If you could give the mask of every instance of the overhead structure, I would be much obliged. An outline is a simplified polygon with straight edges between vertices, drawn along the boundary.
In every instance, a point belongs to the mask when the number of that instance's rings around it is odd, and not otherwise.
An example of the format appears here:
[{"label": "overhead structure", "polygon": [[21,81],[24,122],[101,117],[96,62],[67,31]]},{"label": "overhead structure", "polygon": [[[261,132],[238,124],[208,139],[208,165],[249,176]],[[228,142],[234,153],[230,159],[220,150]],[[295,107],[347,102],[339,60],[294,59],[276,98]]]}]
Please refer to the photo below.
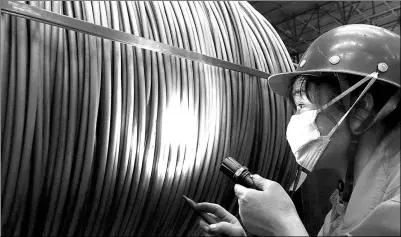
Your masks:
[{"label": "overhead structure", "polygon": [[379,26],[400,34],[400,1],[309,1],[300,3],[296,1],[290,1],[286,2],[280,1],[253,1],[249,3],[256,9],[265,17],[266,17],[278,32],[288,49],[295,63],[298,63],[302,54],[314,40],[322,34],[338,26],[349,24],[367,24]]},{"label": "overhead structure", "polygon": [[286,101],[270,92],[266,78],[269,74],[294,70],[290,57],[282,41],[270,23],[246,2],[62,1],[33,1],[28,4],[3,0],[1,20],[1,141],[2,235],[126,235],[181,236],[198,234],[196,215],[183,203],[182,194],[198,201],[218,202],[234,213],[236,202],[232,183],[219,170],[222,159],[231,156],[254,172],[278,182],[288,189],[298,169],[285,139],[285,127],[293,110]]}]

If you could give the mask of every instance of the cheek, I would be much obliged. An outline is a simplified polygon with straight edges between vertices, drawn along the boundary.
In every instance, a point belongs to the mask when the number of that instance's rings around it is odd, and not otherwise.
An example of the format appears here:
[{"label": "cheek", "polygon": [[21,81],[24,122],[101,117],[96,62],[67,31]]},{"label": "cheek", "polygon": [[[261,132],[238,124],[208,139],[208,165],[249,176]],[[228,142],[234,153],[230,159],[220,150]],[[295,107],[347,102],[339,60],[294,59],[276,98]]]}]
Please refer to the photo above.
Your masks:
[{"label": "cheek", "polygon": [[[338,108],[332,107],[334,108],[330,108],[324,112],[319,113],[317,117],[315,122],[319,129],[321,136],[328,135],[328,134],[341,118],[341,117],[345,114],[337,109]],[[337,130],[337,131],[342,129],[340,128],[345,124],[345,120]]]},{"label": "cheek", "polygon": [[322,136],[324,136],[328,134],[334,126],[335,126],[336,122],[331,120],[326,116],[325,115],[321,115],[319,114],[316,119],[316,124],[318,128],[321,135]]},{"label": "cheek", "polygon": [[350,143],[350,133],[346,126],[340,126],[336,132],[333,135],[330,140],[330,142],[328,146],[328,150],[331,154],[340,155],[346,154],[348,150],[348,147]]},{"label": "cheek", "polygon": [[350,141],[350,134],[349,130],[345,124],[342,124],[338,129],[333,135],[330,140],[329,144],[317,163],[316,166],[317,169],[329,168],[334,168],[340,166],[346,162],[347,154]]},{"label": "cheek", "polygon": [[[315,168],[319,169],[330,168],[328,169],[334,168],[344,163],[346,159],[346,155],[348,150],[348,145],[350,142],[350,131],[346,122],[344,121],[337,129],[331,138],[329,144],[317,163]],[[340,119],[344,113],[337,112],[339,113],[330,113],[334,116],[329,119],[324,113],[316,118],[316,123],[322,136],[327,135]]]}]

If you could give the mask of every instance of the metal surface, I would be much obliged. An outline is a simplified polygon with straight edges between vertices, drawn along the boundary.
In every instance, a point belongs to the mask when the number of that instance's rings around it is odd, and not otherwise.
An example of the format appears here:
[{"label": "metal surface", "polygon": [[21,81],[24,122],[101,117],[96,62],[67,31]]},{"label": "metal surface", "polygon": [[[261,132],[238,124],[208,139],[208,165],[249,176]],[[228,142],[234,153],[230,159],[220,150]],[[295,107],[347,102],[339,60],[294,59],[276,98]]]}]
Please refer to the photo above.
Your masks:
[{"label": "metal surface", "polygon": [[[193,61],[66,29],[23,18],[5,13],[6,37],[2,43],[6,50],[6,86],[1,95],[2,113],[2,156],[2,230],[4,235],[122,235],[199,236],[195,215],[184,204],[181,195],[187,195],[195,200],[215,202],[234,212],[235,197],[232,192],[232,186],[219,170],[221,160],[228,156],[235,157],[253,172],[276,181],[288,189],[294,178],[297,165],[285,140],[285,125],[291,116],[292,108],[283,99],[270,91],[266,80],[251,75]],[[101,27],[130,36],[134,35],[180,48],[184,52],[192,51],[270,73],[288,72],[294,70],[290,57],[281,39],[271,24],[246,2],[229,2],[99,1],[41,1],[28,4],[53,12],[60,21],[60,14],[74,17],[87,27]],[[33,8],[23,8],[37,19]]]},{"label": "metal surface", "polygon": [[6,13],[49,24],[63,28],[76,31],[127,44],[149,50],[179,57],[211,65],[249,74],[267,79],[270,75],[270,74],[251,68],[245,66],[232,63],[202,54],[172,46],[134,35],[115,30],[105,27],[93,24],[70,17],[65,16],[17,2],[7,1],[4,4],[1,10]]}]

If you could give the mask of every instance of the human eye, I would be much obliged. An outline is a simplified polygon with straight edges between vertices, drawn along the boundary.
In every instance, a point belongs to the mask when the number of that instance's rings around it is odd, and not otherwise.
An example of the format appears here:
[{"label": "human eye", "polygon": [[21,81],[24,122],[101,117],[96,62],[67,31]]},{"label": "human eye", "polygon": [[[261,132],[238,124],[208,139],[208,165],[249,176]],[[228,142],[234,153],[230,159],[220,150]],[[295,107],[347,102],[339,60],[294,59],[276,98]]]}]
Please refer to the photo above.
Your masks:
[{"label": "human eye", "polygon": [[305,106],[306,105],[302,103],[298,103],[296,106],[296,108],[298,111],[304,108]]}]

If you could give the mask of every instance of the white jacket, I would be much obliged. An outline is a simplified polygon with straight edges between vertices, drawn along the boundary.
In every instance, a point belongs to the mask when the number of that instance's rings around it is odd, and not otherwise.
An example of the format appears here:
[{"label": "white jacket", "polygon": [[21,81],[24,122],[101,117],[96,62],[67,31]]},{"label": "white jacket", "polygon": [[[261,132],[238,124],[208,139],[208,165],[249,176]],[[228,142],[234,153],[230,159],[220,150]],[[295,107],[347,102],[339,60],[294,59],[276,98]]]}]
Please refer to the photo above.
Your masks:
[{"label": "white jacket", "polygon": [[398,127],[382,140],[370,158],[356,181],[349,203],[345,206],[339,202],[338,190],[335,191],[331,197],[331,201],[333,205],[332,209],[327,215],[325,219],[324,224],[318,235],[323,236],[400,236],[400,128]]}]

